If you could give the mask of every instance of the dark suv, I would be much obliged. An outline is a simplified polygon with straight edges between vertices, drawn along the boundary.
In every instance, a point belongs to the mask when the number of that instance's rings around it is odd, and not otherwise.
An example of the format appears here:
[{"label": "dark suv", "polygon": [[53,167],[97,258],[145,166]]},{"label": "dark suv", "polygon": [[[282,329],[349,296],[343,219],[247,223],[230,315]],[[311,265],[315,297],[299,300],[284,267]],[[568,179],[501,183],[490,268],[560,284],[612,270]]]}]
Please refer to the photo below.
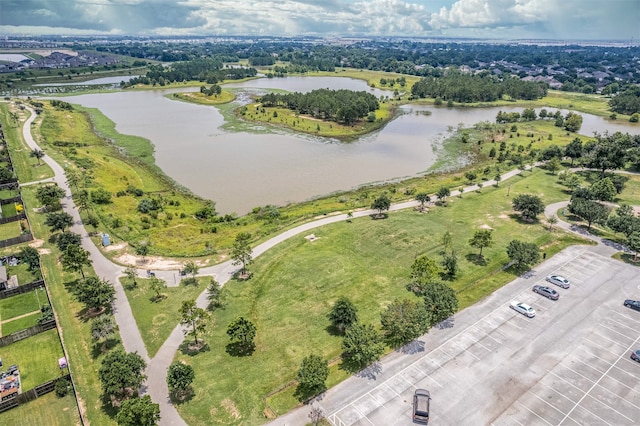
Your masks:
[{"label": "dark suv", "polygon": [[413,421],[428,424],[429,419],[430,403],[430,392],[426,390],[422,389],[416,389],[413,399]]},{"label": "dark suv", "polygon": [[628,299],[624,301],[624,306],[635,310],[640,311],[640,301],[637,301]]}]

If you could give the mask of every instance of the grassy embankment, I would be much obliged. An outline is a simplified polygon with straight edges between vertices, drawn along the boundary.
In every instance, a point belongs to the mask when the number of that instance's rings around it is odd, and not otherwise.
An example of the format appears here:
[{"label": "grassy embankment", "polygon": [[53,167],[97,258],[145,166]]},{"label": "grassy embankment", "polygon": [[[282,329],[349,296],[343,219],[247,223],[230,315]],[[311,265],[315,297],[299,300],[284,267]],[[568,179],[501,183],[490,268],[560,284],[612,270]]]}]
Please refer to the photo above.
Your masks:
[{"label": "grassy embankment", "polygon": [[[103,407],[101,398],[102,390],[97,374],[104,353],[92,344],[90,329],[90,319],[85,314],[84,308],[70,292],[79,275],[63,272],[58,260],[60,254],[56,246],[50,242],[50,232],[44,223],[45,215],[32,210],[40,205],[35,197],[37,185],[21,187],[21,190],[32,231],[36,239],[40,240],[41,267],[46,281],[50,299],[56,313],[70,368],[78,394],[78,398],[86,420],[92,424],[105,425],[116,424],[112,417],[113,413]],[[28,423],[39,424],[37,418],[49,418],[61,424],[71,424],[66,418],[77,419],[77,415],[70,413],[49,412],[48,408],[54,410],[61,405],[69,405],[61,402],[48,405],[38,403],[34,407],[41,407],[36,410],[24,410],[25,415],[23,420]],[[17,133],[13,132],[7,139],[14,163],[27,165],[29,152],[21,138],[16,138]],[[16,131],[26,117],[25,112],[17,112],[19,120],[4,126],[6,136],[8,127],[13,127]],[[20,251],[20,245],[2,249],[3,256]],[[21,182],[28,182],[18,167],[16,171]],[[44,367],[53,362],[59,375],[55,361],[58,357],[51,357],[54,361],[41,362]],[[87,268],[86,274],[91,275],[92,271]],[[29,343],[31,338],[23,342]],[[25,407],[31,407],[28,403]],[[60,416],[68,416],[60,419]]]},{"label": "grassy embankment", "polygon": [[[380,311],[396,298],[416,298],[405,289],[411,263],[416,255],[424,253],[438,260],[444,231],[452,232],[455,250],[459,255],[460,272],[457,279],[449,283],[458,293],[461,308],[469,306],[515,278],[514,272],[500,269],[509,261],[504,248],[513,238],[535,243],[550,256],[567,246],[582,242],[580,238],[558,232],[550,232],[543,222],[522,223],[511,207],[512,197],[523,192],[540,195],[547,204],[569,197],[556,178],[539,168],[494,187],[483,188],[480,193],[469,193],[460,198],[449,198],[449,207],[434,207],[427,215],[410,210],[390,214],[386,220],[372,220],[368,217],[331,225],[314,230],[317,240],[310,242],[300,236],[287,240],[257,259],[252,267],[253,279],[245,282],[230,281],[223,289],[226,302],[223,309],[215,311],[205,339],[211,350],[194,356],[179,354],[177,358],[194,366],[196,372],[195,397],[177,408],[189,424],[197,425],[212,422],[231,424],[258,424],[264,421],[262,397],[294,379],[303,357],[313,353],[333,360],[341,354],[341,337],[329,333],[327,315],[338,296],[346,296],[356,305],[360,322],[379,326]],[[257,325],[256,350],[250,357],[233,357],[224,350],[228,340],[226,325],[239,315],[248,318]],[[484,262],[477,258],[478,251],[467,244],[474,231],[488,226],[493,229],[494,245],[484,251]],[[272,409],[281,414],[298,404],[293,397],[293,386],[268,400]],[[348,376],[336,362],[326,384],[331,387]],[[240,416],[234,417],[234,406]]]}]

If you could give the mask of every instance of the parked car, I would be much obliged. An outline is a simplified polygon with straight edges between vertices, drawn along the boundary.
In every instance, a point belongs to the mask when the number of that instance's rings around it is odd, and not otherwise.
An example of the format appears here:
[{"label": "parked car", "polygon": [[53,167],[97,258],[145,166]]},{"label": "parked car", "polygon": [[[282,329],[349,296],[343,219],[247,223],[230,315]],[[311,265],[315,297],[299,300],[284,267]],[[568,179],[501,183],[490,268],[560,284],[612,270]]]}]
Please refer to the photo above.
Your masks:
[{"label": "parked car", "polygon": [[640,349],[636,350],[631,353],[631,359],[635,361],[640,363]]},{"label": "parked car", "polygon": [[630,300],[632,299],[628,299],[624,301],[624,306],[635,310],[640,311],[640,301]]},{"label": "parked car", "polygon": [[547,281],[562,288],[566,289],[570,287],[570,283],[569,280],[559,275],[551,275],[547,277],[546,278],[546,282]]},{"label": "parked car", "polygon": [[421,423],[428,424],[429,419],[430,407],[430,391],[423,389],[416,389],[413,399],[413,420]]},{"label": "parked car", "polygon": [[512,301],[510,307],[511,305],[511,308],[524,315],[530,318],[531,318],[535,317],[536,313],[536,311],[530,306],[524,303],[519,302],[515,301]]},{"label": "parked car", "polygon": [[546,286],[536,285],[533,287],[533,291],[552,300],[558,300],[559,298],[559,293],[555,290]]}]

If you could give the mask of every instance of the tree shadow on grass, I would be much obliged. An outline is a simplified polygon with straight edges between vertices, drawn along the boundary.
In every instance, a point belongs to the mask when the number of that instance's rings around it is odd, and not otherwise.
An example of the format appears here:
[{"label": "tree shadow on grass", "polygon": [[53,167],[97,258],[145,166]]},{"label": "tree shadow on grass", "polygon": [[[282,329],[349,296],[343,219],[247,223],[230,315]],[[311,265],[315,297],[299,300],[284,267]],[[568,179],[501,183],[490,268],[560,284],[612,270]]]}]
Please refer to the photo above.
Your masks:
[{"label": "tree shadow on grass", "polygon": [[184,390],[180,391],[176,391],[170,392],[170,399],[173,404],[179,405],[188,402],[194,398],[195,393],[192,387],[188,385],[188,388]]},{"label": "tree shadow on grass", "polygon": [[154,295],[149,298],[149,301],[153,303],[158,303],[167,298],[167,295],[165,294],[160,294],[158,295]]},{"label": "tree shadow on grass", "polygon": [[200,353],[205,352],[209,352],[210,348],[208,344],[201,341],[196,345],[193,341],[184,341],[179,347],[180,352],[185,355],[194,356]]},{"label": "tree shadow on grass", "polygon": [[334,336],[344,336],[344,331],[343,331],[336,327],[333,324],[328,326],[325,329],[329,335]]},{"label": "tree shadow on grass", "polygon": [[255,344],[251,343],[252,344],[244,344],[241,342],[234,342],[227,344],[225,349],[228,354],[232,356],[239,357],[243,357],[252,355],[255,350]]},{"label": "tree shadow on grass", "polygon": [[111,338],[103,341],[97,342],[92,345],[91,355],[93,359],[95,359],[102,355],[106,353],[120,343],[120,339],[116,338]]},{"label": "tree shadow on grass", "polygon": [[508,217],[519,224],[524,225],[530,225],[539,224],[539,220],[540,219],[536,218],[531,219],[523,217],[521,214],[511,213],[508,216]]},{"label": "tree shadow on grass", "polygon": [[487,263],[486,259],[482,256],[478,254],[472,253],[465,255],[466,260],[469,262],[474,264],[478,266],[485,266],[488,264]]},{"label": "tree shadow on grass", "polygon": [[388,214],[387,213],[383,213],[379,214],[378,213],[375,213],[370,215],[370,217],[374,220],[379,220],[388,218]]}]

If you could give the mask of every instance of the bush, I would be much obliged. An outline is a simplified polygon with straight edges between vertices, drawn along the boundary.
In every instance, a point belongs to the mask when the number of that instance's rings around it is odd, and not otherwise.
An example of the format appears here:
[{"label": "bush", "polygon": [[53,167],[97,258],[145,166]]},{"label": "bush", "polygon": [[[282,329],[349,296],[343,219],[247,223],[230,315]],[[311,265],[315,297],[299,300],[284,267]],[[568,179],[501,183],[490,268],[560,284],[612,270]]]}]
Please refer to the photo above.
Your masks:
[{"label": "bush", "polygon": [[64,378],[61,378],[56,382],[55,387],[55,392],[57,396],[61,398],[67,395],[69,390],[69,386],[70,384],[68,380]]}]

